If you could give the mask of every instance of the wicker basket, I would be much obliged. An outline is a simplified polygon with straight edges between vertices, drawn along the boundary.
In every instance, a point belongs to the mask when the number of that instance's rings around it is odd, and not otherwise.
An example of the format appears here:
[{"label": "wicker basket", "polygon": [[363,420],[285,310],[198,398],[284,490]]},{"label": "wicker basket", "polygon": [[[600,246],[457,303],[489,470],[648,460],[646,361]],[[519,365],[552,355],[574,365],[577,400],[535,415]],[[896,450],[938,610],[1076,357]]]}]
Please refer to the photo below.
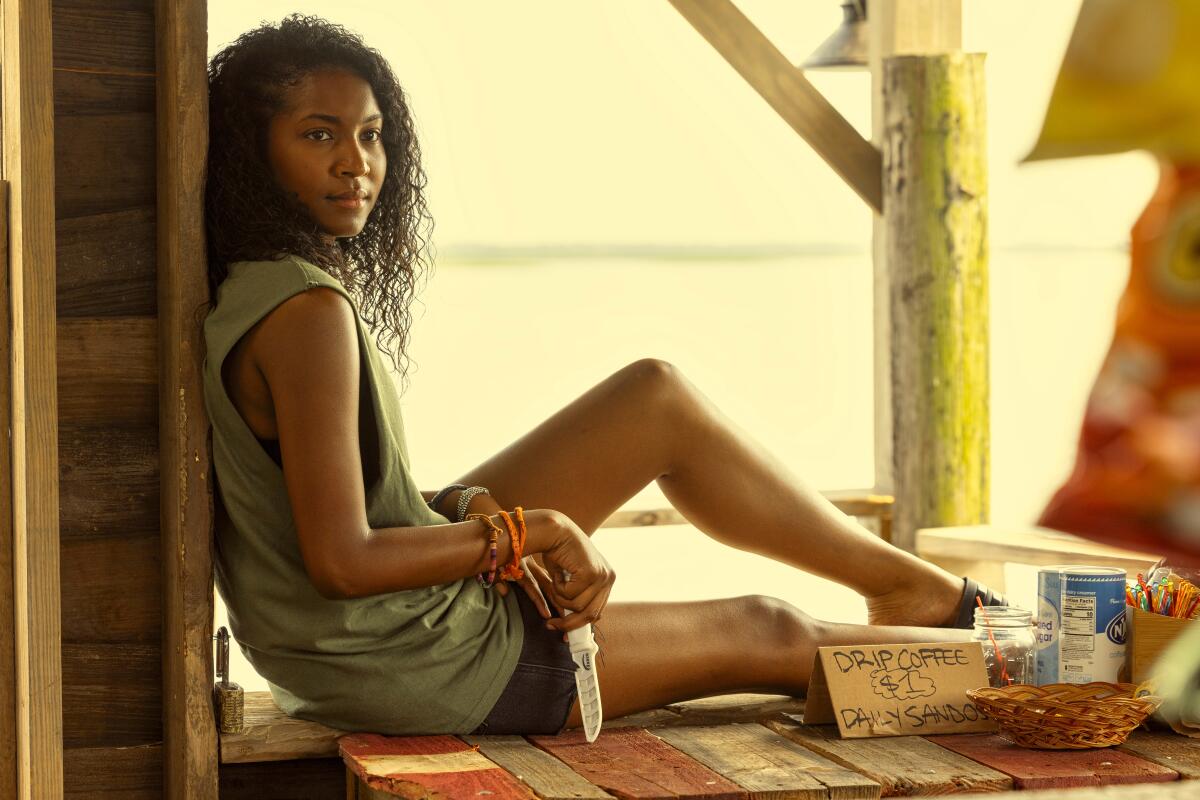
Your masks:
[{"label": "wicker basket", "polygon": [[1128,683],[1093,682],[1085,684],[1015,685],[999,688],[969,689],[966,694],[983,713],[996,721],[1002,734],[1020,746],[1039,749],[1080,749],[1112,746],[1124,742],[1130,732],[1157,708],[1163,699],[1154,695],[1137,696],[1139,687]]}]

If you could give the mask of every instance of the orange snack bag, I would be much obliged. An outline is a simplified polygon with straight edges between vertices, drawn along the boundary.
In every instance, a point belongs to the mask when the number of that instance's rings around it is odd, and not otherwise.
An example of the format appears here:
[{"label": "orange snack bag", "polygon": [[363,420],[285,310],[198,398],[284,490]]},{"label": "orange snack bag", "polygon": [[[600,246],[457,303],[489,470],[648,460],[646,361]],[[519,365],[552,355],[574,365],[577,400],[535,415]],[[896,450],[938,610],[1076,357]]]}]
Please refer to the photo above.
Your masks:
[{"label": "orange snack bag", "polygon": [[1131,274],[1118,308],[1114,339],[1088,401],[1073,472],[1051,500],[1037,523],[1120,546],[1166,555],[1184,563],[1200,564],[1200,164],[1174,164],[1163,160],[1160,183],[1153,198],[1132,229]]}]

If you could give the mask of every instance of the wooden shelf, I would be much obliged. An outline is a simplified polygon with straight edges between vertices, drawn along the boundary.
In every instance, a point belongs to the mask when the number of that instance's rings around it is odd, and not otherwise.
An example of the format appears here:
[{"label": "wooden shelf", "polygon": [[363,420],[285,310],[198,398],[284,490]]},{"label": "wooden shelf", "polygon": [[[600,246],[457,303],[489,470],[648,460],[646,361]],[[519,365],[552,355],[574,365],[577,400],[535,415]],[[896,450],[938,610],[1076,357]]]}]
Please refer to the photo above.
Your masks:
[{"label": "wooden shelf", "polygon": [[919,529],[916,538],[917,555],[960,575],[969,575],[999,591],[1004,589],[1003,565],[1009,563],[1043,566],[1062,564],[1084,564],[1093,566],[1122,568],[1131,577],[1140,572],[1144,573],[1159,559],[1157,555],[1126,550],[1101,544],[1046,528],[979,525],[969,526]]}]

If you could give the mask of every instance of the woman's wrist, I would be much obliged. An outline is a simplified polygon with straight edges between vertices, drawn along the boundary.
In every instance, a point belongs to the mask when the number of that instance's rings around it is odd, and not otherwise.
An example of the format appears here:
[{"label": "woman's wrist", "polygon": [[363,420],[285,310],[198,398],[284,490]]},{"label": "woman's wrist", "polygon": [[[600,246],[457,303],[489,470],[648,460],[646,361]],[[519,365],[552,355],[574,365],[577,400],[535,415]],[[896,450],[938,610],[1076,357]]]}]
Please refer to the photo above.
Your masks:
[{"label": "woman's wrist", "polygon": [[470,510],[470,505],[474,498],[481,495],[491,495],[486,487],[478,486],[471,486],[460,492],[455,507],[455,515],[453,519],[458,520],[462,520],[466,518],[468,513],[472,513]]},{"label": "woman's wrist", "polygon": [[443,496],[433,510],[453,522],[465,520],[469,514],[478,513],[495,514],[501,507],[486,493],[473,493],[461,518],[458,512],[461,498],[466,489],[456,489]]},{"label": "woman's wrist", "polygon": [[[540,554],[553,548],[567,528],[562,522],[563,516],[553,509],[531,509],[522,511],[526,532],[522,555],[532,557],[542,567]],[[490,547],[488,543],[491,527],[495,524],[502,532],[507,530],[506,522],[500,512],[504,510],[509,511],[510,519],[516,517],[512,510],[503,509],[491,495],[479,494],[471,498],[464,520],[479,524],[481,538],[480,571],[486,572],[490,566]],[[509,564],[513,557],[513,545],[510,536],[500,535],[497,542],[496,556],[498,564]],[[455,507],[463,489],[451,493],[442,501],[446,507]],[[475,515],[485,515],[489,522],[484,522],[477,517],[471,519]]]},{"label": "woman's wrist", "polygon": [[452,522],[456,521],[454,510],[456,506],[458,498],[466,487],[461,484],[452,484],[426,497],[423,491],[422,495],[428,506],[435,512],[445,517]]},{"label": "woman's wrist", "polygon": [[[491,495],[479,493],[471,497],[463,516],[465,520],[468,514],[484,513],[496,519],[500,507]],[[457,513],[459,501],[464,490],[459,490],[447,499],[446,505],[450,510],[448,517],[452,521]]]},{"label": "woman's wrist", "polygon": [[490,568],[490,534],[494,526],[497,530],[496,555],[498,565],[502,566],[510,561],[512,557],[512,547],[505,529],[503,520],[499,514],[488,514],[484,512],[477,512],[482,516],[487,517],[486,521],[477,516],[472,515],[459,524],[471,524],[477,530],[479,537],[480,554],[475,573],[486,573]]}]

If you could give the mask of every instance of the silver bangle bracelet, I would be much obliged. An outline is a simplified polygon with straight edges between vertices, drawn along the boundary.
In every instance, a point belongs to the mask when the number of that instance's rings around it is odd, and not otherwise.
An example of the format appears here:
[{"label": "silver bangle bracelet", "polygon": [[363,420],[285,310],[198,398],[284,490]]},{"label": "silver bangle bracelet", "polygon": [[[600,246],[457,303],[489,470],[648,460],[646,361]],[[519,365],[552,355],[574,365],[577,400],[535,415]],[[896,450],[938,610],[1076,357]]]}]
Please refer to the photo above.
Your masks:
[{"label": "silver bangle bracelet", "polygon": [[482,494],[490,496],[490,493],[486,488],[479,486],[473,486],[463,490],[458,499],[456,522],[462,522],[465,518],[471,499],[477,495]]},{"label": "silver bangle bracelet", "polygon": [[429,500],[427,504],[430,509],[437,512],[437,505],[454,490],[461,489],[465,490],[467,487],[462,484],[450,484],[440,490]]}]

